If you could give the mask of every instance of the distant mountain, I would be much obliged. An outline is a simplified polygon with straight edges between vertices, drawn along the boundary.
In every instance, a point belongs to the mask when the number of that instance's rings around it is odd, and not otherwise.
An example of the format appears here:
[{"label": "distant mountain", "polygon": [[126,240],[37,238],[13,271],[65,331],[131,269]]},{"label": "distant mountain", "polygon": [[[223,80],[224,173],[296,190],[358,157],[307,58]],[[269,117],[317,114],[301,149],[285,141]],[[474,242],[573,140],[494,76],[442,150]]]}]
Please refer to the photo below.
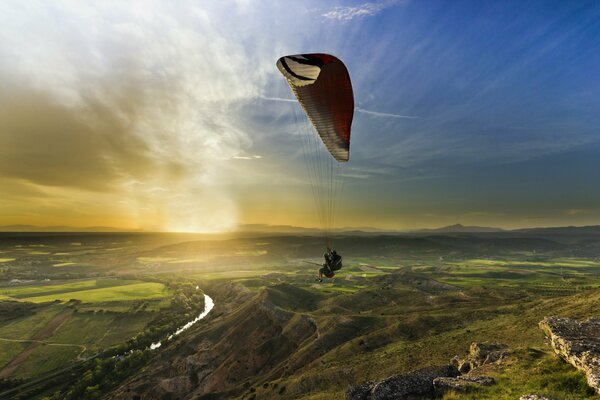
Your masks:
[{"label": "distant mountain", "polygon": [[0,226],[0,232],[130,232],[133,230],[126,230],[110,227],[99,226],[91,227],[82,227],[60,226],[48,226],[44,227],[32,225],[7,225],[3,226]]},{"label": "distant mountain", "polygon": [[[600,235],[600,225],[579,226],[524,228],[509,230],[495,227],[473,226],[465,226],[461,224],[455,224],[438,228],[421,229],[406,231],[366,227],[345,227],[334,230],[335,234],[354,236],[389,235],[418,234],[440,234],[463,233],[492,233],[546,235]],[[103,226],[83,227],[61,226],[40,226],[20,224],[0,226],[0,232],[145,232],[141,230],[122,229]],[[228,233],[255,234],[322,235],[322,231],[317,228],[311,228],[287,225],[249,224],[244,224],[237,227],[235,231]]]},{"label": "distant mountain", "polygon": [[557,235],[600,235],[600,225],[592,225],[588,226],[577,226],[555,227],[533,228],[524,228],[511,231],[513,232],[536,234]]},{"label": "distant mountain", "polygon": [[315,228],[311,228],[283,225],[254,224],[244,224],[238,226],[235,232],[246,233],[316,233],[320,231]]},{"label": "distant mountain", "polygon": [[506,230],[499,228],[492,227],[470,226],[465,226],[461,224],[455,224],[439,228],[431,229],[423,229],[412,231],[410,233],[475,233],[498,232],[503,232]]},{"label": "distant mountain", "polygon": [[[240,233],[266,233],[289,234],[322,234],[322,230],[317,228],[312,228],[284,225],[252,224],[239,225],[235,232]],[[335,234],[354,235],[385,234],[397,234],[402,233],[402,231],[394,230],[388,230],[370,227],[344,227],[332,230]]]},{"label": "distant mountain", "polygon": [[600,235],[600,225],[582,226],[550,227],[542,227],[524,228],[509,230],[505,230],[500,228],[475,226],[465,226],[461,224],[456,224],[434,229],[423,229],[412,231],[410,233],[422,233],[426,234],[447,233],[497,233],[501,232],[513,234],[551,235]]},{"label": "distant mountain", "polygon": [[39,229],[41,228],[31,225],[9,225],[5,226],[0,226],[0,231],[5,232],[27,232],[34,231],[35,229]]}]

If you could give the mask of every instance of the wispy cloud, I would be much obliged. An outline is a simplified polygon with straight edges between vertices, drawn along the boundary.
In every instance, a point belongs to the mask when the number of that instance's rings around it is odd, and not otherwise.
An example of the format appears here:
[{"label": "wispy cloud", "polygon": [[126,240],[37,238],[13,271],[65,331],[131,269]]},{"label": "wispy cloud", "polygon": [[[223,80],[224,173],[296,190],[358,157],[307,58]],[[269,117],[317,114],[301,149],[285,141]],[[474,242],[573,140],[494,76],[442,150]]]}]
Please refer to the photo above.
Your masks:
[{"label": "wispy cloud", "polygon": [[597,214],[600,210],[599,208],[571,208],[573,209],[568,209],[563,211],[564,214],[568,216],[583,216],[588,215]]},{"label": "wispy cloud", "polygon": [[259,99],[269,101],[285,102],[289,102],[296,103],[297,101],[298,100],[288,98],[274,97],[263,96],[259,96]]},{"label": "wispy cloud", "polygon": [[379,112],[377,111],[368,110],[357,107],[355,111],[369,115],[377,117],[397,118],[402,119],[418,119],[422,117],[416,116],[406,115],[390,113]]},{"label": "wispy cloud", "polygon": [[[0,178],[25,181],[36,187],[50,188],[57,204],[65,205],[63,192],[79,202],[71,207],[93,216],[110,207],[115,198],[129,200],[122,208],[124,218],[141,228],[149,221],[161,228],[183,229],[186,224],[201,229],[227,228],[236,222],[236,204],[221,183],[244,167],[230,160],[245,156],[253,141],[248,127],[232,116],[239,103],[251,99],[262,90],[265,74],[273,69],[271,49],[251,51],[230,38],[232,21],[222,16],[244,12],[241,8],[222,7],[216,2],[199,7],[192,2],[171,6],[168,2],[154,1],[143,7],[115,2],[104,4],[47,3],[40,1],[23,6],[17,2],[0,5],[0,59],[6,60],[0,69],[0,86],[7,88],[0,93],[0,117],[4,122],[0,128]],[[28,201],[34,207],[49,203],[48,196],[42,195]],[[14,186],[13,198],[21,196],[24,189]],[[169,191],[156,191],[155,187],[168,187]],[[251,71],[246,70],[245,63],[253,63]],[[20,209],[12,208],[12,214],[22,213]],[[144,207],[152,207],[151,213],[143,212]],[[140,182],[134,187],[127,183]]]},{"label": "wispy cloud", "polygon": [[251,156],[236,156],[232,157],[233,159],[242,160],[251,160],[260,159],[263,157],[259,155],[253,155]]},{"label": "wispy cloud", "polygon": [[[390,118],[407,119],[417,119],[422,118],[419,116],[407,115],[391,113],[379,112],[377,111],[367,110],[356,106],[355,111],[357,112],[369,115],[376,117]],[[269,101],[282,102],[297,103],[297,100],[288,98],[274,97],[263,96],[259,96],[259,99]]]},{"label": "wispy cloud", "polygon": [[399,3],[401,1],[395,0],[390,1],[365,3],[355,6],[339,6],[321,15],[326,18],[330,19],[346,21],[358,18],[376,15],[383,10]]}]

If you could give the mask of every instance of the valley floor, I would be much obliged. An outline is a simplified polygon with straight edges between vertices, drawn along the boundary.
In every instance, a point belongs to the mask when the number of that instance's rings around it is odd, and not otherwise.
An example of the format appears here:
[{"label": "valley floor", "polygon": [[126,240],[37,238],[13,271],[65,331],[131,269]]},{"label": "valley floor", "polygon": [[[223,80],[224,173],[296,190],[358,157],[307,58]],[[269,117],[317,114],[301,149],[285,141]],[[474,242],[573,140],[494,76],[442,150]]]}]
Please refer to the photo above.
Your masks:
[{"label": "valley floor", "polygon": [[[509,345],[510,355],[485,370],[497,383],[468,392],[445,394],[446,399],[514,399],[524,394],[535,393],[559,399],[595,399],[581,374],[555,356],[538,324],[545,316],[558,315],[581,319],[597,316],[600,302],[600,264],[595,256],[600,247],[595,238],[568,239],[473,236],[397,237],[339,237],[336,244],[344,256],[344,267],[334,279],[319,283],[314,280],[322,246],[320,238],[281,236],[207,241],[155,236],[87,235],[80,237],[16,237],[1,244],[0,285],[2,317],[0,332],[0,390],[50,376],[66,368],[77,368],[85,379],[37,389],[37,398],[95,398],[102,395],[121,399],[141,398],[340,399],[350,386],[425,367],[446,364],[456,355],[464,357],[472,342],[497,342]],[[144,350],[154,341],[195,316],[203,308],[202,291],[214,298],[216,306],[207,318],[153,352]],[[120,354],[135,348],[134,356],[114,359],[102,354]],[[111,368],[119,374],[106,375]]]}]

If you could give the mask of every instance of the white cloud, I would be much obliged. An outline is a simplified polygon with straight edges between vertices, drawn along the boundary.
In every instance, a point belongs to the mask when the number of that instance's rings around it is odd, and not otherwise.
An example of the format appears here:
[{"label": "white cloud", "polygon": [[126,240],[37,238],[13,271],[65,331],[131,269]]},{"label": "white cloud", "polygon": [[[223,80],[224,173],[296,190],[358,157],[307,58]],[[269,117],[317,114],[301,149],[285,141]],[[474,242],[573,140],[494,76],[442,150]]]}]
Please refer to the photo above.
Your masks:
[{"label": "white cloud", "polygon": [[277,97],[259,96],[259,99],[269,101],[285,102],[289,102],[296,103],[297,101],[296,99],[286,98]]},{"label": "white cloud", "polygon": [[[417,119],[422,117],[416,116],[406,115],[391,113],[379,112],[377,111],[367,110],[356,106],[355,111],[361,113],[377,117],[381,117],[405,119]],[[259,96],[259,99],[269,101],[284,102],[297,103],[296,99],[276,97]]]},{"label": "white cloud", "polygon": [[259,155],[253,155],[251,156],[236,156],[232,157],[233,159],[242,160],[251,160],[260,159],[263,157]]},{"label": "white cloud", "polygon": [[376,15],[383,10],[399,3],[399,1],[391,0],[393,1],[386,1],[375,3],[366,3],[355,6],[339,6],[321,15],[328,19],[347,21],[352,19]]},{"label": "white cloud", "polygon": [[[252,146],[252,134],[236,114],[238,105],[251,102],[262,91],[268,77],[276,72],[274,62],[286,36],[264,27],[263,19],[271,20],[270,14],[261,11],[262,4],[249,9],[246,1],[224,4],[218,1],[173,3],[157,1],[127,2],[114,1],[81,3],[68,1],[8,2],[0,4],[0,85],[15,91],[39,94],[53,103],[47,109],[57,109],[90,129],[92,141],[81,133],[78,146],[93,154],[101,166],[92,178],[81,169],[78,180],[103,179],[116,191],[115,195],[128,198],[132,214],[137,213],[140,225],[150,218],[139,210],[150,208],[163,225],[181,227],[183,221],[190,220],[206,229],[218,229],[218,215],[236,215],[234,202],[221,184],[234,169],[247,167],[229,165],[231,159],[244,157],[245,151]],[[48,165],[32,166],[26,178],[42,185],[49,183],[45,178],[60,161],[55,158]],[[127,143],[133,146],[145,166],[126,162],[129,153],[121,150]],[[281,39],[243,42],[244,37],[259,37],[259,31]],[[30,157],[24,147],[11,150],[15,156]],[[117,132],[108,128],[107,118],[124,128]],[[223,228],[227,228],[236,219],[222,217]],[[78,190],[101,190],[90,184]],[[156,191],[156,187],[168,187],[169,191]],[[75,153],[64,151],[65,160]],[[77,179],[71,179],[68,185],[77,185]],[[260,13],[254,19],[247,13]],[[138,182],[134,187],[127,183]]]},{"label": "white cloud", "polygon": [[419,116],[415,116],[398,114],[390,113],[380,112],[369,110],[364,109],[357,107],[355,111],[369,115],[377,117],[397,118],[402,119],[416,119],[420,118]]}]

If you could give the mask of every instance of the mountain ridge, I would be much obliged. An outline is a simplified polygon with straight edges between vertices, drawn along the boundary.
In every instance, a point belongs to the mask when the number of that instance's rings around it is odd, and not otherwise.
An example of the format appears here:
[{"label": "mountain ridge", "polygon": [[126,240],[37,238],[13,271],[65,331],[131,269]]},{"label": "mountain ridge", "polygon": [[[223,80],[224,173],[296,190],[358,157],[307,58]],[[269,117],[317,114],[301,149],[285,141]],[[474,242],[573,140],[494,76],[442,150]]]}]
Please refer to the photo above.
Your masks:
[{"label": "mountain ridge", "polygon": [[[532,227],[512,229],[505,229],[496,227],[462,225],[458,223],[437,228],[427,228],[407,230],[374,228],[375,227],[346,227],[335,229],[332,234],[359,235],[395,234],[406,235],[414,234],[463,233],[514,233],[533,234],[537,233],[550,234],[600,234],[600,225],[541,227]],[[119,233],[179,233],[177,232],[166,232],[136,229],[124,229],[107,226],[77,227],[63,225],[49,226],[42,226],[23,224],[14,224],[12,225],[0,225],[0,232],[9,233],[76,233],[80,232],[84,233],[108,233],[112,232]],[[241,224],[236,229],[226,232],[217,233],[214,235],[227,234],[249,234],[253,233],[270,234],[322,234],[321,230],[314,227],[304,227],[289,225],[249,224]]]}]

